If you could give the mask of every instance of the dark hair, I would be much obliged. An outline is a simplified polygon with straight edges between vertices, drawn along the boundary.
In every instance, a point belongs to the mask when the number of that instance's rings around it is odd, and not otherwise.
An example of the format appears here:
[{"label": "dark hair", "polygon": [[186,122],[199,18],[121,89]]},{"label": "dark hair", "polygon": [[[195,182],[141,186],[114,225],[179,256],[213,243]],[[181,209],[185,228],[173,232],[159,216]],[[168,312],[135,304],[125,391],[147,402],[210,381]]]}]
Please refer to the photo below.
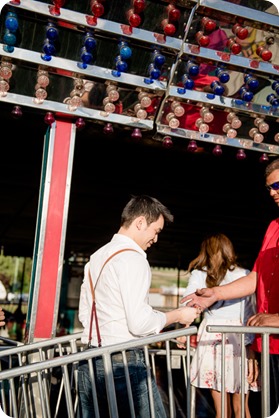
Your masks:
[{"label": "dark hair", "polygon": [[173,222],[173,216],[167,207],[155,198],[145,195],[141,195],[139,196],[133,196],[124,208],[121,217],[121,226],[129,227],[133,221],[135,219],[140,216],[144,216],[146,220],[148,225],[158,220],[161,214],[167,223]]},{"label": "dark hair", "polygon": [[220,232],[209,236],[203,240],[199,255],[189,263],[188,272],[194,269],[202,270],[207,272],[206,283],[207,287],[211,287],[218,286],[225,277],[227,270],[233,271],[237,264],[235,251],[232,243],[228,237]]},{"label": "dark hair", "polygon": [[279,170],[279,158],[278,158],[274,160],[266,166],[265,173],[265,178],[267,178],[273,171],[278,170]]},{"label": "dark hair", "polygon": [[106,94],[106,85],[102,83],[94,83],[94,84],[90,91],[89,92],[88,99],[91,106],[99,108],[102,108],[103,104],[103,99],[105,98]]}]

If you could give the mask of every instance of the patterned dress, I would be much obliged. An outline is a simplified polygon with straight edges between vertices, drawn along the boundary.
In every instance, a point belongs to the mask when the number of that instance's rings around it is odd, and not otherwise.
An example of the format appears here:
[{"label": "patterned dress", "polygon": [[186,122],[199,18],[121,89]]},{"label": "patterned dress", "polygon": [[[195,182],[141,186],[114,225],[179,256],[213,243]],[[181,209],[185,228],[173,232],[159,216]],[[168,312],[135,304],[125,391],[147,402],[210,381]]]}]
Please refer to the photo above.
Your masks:
[{"label": "patterned dress", "polygon": [[[222,337],[222,333],[210,333],[206,331],[206,325],[225,325],[238,326],[245,325],[249,317],[255,313],[255,299],[253,294],[251,297],[241,298],[218,302],[208,310],[204,310],[203,319],[198,329],[197,342],[197,346],[191,362],[191,384],[196,387],[216,390],[221,392],[221,360],[222,354],[221,349]],[[241,389],[241,334],[231,333],[226,335],[225,354],[225,390],[229,393],[238,393]],[[192,270],[189,280],[189,283],[184,296],[194,292],[197,289],[206,287],[206,272],[198,270]],[[237,267],[232,271],[228,271],[221,285],[227,284],[243,276],[247,275],[250,271]],[[252,343],[255,335],[247,334],[245,338],[245,345]],[[246,380],[245,393],[249,390],[258,391],[259,387],[250,388]]]}]

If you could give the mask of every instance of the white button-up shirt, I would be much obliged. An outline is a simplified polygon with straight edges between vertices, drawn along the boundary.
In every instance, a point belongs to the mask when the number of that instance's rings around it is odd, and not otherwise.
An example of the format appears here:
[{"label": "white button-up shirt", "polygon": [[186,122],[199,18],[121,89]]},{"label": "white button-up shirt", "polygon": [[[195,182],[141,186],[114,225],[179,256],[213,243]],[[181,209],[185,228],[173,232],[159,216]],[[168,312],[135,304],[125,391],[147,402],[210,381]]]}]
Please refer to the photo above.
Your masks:
[{"label": "white button-up shirt", "polygon": [[[130,238],[121,234],[115,234],[111,241],[92,254],[89,262],[85,265],[83,282],[81,288],[79,307],[79,319],[84,328],[82,343],[87,344],[89,339],[89,332],[92,302],[92,296],[90,287],[88,269],[90,268],[91,276],[94,284],[97,312],[100,331],[103,346],[119,343],[160,332],[166,324],[166,317],[165,313],[155,310],[148,304],[149,292],[151,281],[151,270],[145,252]],[[125,251],[114,256],[105,266],[96,286],[96,281],[104,263],[115,252],[124,248],[130,248],[137,251]],[[95,320],[92,329],[92,345],[98,345],[95,324]]]}]

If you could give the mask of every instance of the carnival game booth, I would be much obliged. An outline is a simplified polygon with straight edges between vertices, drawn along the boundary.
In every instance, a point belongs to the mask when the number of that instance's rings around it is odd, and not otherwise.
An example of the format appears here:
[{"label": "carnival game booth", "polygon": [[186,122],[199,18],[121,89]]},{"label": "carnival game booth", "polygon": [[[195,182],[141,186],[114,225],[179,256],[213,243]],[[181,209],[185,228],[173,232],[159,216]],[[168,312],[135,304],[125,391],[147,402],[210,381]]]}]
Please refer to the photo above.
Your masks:
[{"label": "carnival game booth", "polygon": [[171,2],[146,0],[120,1],[73,1],[55,0],[51,1],[13,0],[6,3],[1,12],[0,110],[10,125],[23,123],[22,134],[28,126],[28,135],[34,139],[38,133],[44,136],[43,153],[40,169],[40,187],[33,249],[33,262],[27,314],[26,341],[53,337],[56,333],[63,271],[72,174],[75,157],[75,140],[81,131],[90,128],[90,135],[120,137],[147,145],[154,144],[165,149],[178,147],[193,154],[205,147],[218,157],[229,147],[234,150],[236,159],[241,161],[254,151],[260,161],[264,162],[279,154],[278,108],[279,104],[278,45],[279,18],[275,6],[267,1],[175,1]]},{"label": "carnival game booth", "polygon": [[[0,114],[8,127],[6,138],[10,152],[1,166],[8,169],[14,142],[11,134],[15,126],[19,127],[23,150],[26,137],[42,158],[39,165],[37,160],[23,168],[32,178],[35,168],[39,192],[37,201],[32,203],[36,208],[35,230],[31,245],[26,243],[30,230],[28,222],[20,224],[21,234],[7,234],[11,221],[9,212],[4,210],[1,244],[5,249],[26,253],[33,258],[30,289],[26,316],[25,347],[20,345],[12,350],[19,360],[19,368],[2,371],[2,382],[6,379],[11,382],[8,406],[4,405],[5,412],[17,414],[23,400],[29,406],[25,384],[27,374],[39,373],[35,385],[41,402],[33,401],[36,406],[42,405],[42,416],[58,416],[57,412],[50,411],[48,381],[42,381],[54,367],[61,367],[61,388],[58,395],[59,401],[64,387],[68,415],[73,417],[76,410],[76,398],[70,389],[75,388],[75,369],[71,386],[66,365],[76,365],[83,355],[75,346],[75,337],[69,339],[71,345],[65,356],[60,345],[68,342],[68,336],[55,338],[60,317],[62,300],[66,294],[71,308],[76,308],[78,291],[82,278],[82,267],[95,246],[82,246],[83,237],[74,239],[80,254],[67,255],[69,263],[65,263],[65,250],[73,169],[76,159],[76,140],[82,132],[89,133],[91,139],[102,139],[107,144],[105,138],[122,138],[125,143],[132,142],[169,151],[176,149],[195,155],[206,150],[217,158],[230,149],[238,162],[254,154],[262,164],[279,155],[278,105],[279,99],[278,11],[271,2],[256,0],[219,1],[209,0],[196,1],[110,0],[55,0],[51,1],[13,0],[6,3],[1,12]],[[190,335],[197,333],[195,327],[188,330],[187,370],[183,359],[188,417],[193,411],[193,399],[189,389]],[[168,257],[172,236],[167,237],[167,244],[157,248],[165,255],[165,260],[150,257],[153,265],[171,266],[174,260]],[[41,356],[43,347],[57,344],[58,359]],[[17,393],[14,386],[14,378],[23,382],[20,404],[16,400]],[[171,376],[170,361],[177,362],[181,355],[172,358],[167,344],[168,372]],[[168,338],[166,333],[145,341],[148,345]],[[32,349],[39,351],[25,363],[27,345]],[[23,213],[29,199],[25,195],[16,213]],[[269,412],[268,396],[263,396],[263,412]],[[74,231],[77,238],[85,228],[81,221]],[[63,283],[68,283],[69,273],[71,269],[71,290],[63,289]],[[101,207],[96,200],[94,216],[99,219]],[[170,414],[176,414],[172,395],[170,391]],[[103,170],[106,159],[92,161]],[[189,173],[189,178],[196,182],[197,172]],[[158,190],[163,196],[165,183],[158,185]],[[171,337],[175,337],[182,331],[172,331]],[[7,208],[5,196],[0,205]],[[264,386],[264,394],[268,395],[268,386]],[[87,351],[87,359],[95,355]],[[265,367],[264,382],[268,382]],[[6,398],[2,391],[2,404]],[[98,227],[95,238],[98,244]],[[115,405],[112,398],[112,412]],[[12,203],[17,207],[9,194]]]}]

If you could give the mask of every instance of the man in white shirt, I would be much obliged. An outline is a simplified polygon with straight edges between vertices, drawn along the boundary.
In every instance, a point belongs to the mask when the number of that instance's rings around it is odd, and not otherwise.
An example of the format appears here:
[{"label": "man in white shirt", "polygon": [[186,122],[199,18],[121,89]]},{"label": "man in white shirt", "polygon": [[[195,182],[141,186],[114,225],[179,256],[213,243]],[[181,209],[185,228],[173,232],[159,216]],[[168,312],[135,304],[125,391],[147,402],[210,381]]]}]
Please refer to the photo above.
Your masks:
[{"label": "man in white shirt", "polygon": [[[132,197],[122,212],[119,232],[113,236],[111,241],[99,249],[90,257],[90,261],[86,264],[84,279],[81,289],[79,309],[79,318],[84,328],[82,342],[94,346],[100,345],[97,336],[95,321],[92,327],[92,336],[90,336],[90,322],[92,302],[92,293],[90,287],[89,270],[93,282],[101,340],[103,346],[119,343],[158,333],[165,327],[173,323],[180,323],[188,326],[197,318],[200,313],[199,309],[184,307],[167,312],[161,312],[153,309],[148,302],[148,298],[151,281],[151,271],[145,251],[158,241],[158,236],[165,224],[173,221],[173,216],[165,206],[155,198],[144,195]],[[127,357],[134,399],[135,414],[137,418],[150,418],[146,369],[143,352],[138,350],[130,350]],[[95,416],[87,361],[79,366],[79,382],[80,414],[81,418],[91,418]],[[117,367],[116,393],[118,398],[119,416],[125,418],[130,416],[129,404],[126,391],[124,370],[121,359],[116,354],[113,358],[114,367]],[[100,414],[102,418],[109,417],[106,403],[103,364],[99,357],[95,362],[96,380],[100,405]],[[166,413],[154,378],[152,384],[153,388],[156,418],[166,418]]]}]

